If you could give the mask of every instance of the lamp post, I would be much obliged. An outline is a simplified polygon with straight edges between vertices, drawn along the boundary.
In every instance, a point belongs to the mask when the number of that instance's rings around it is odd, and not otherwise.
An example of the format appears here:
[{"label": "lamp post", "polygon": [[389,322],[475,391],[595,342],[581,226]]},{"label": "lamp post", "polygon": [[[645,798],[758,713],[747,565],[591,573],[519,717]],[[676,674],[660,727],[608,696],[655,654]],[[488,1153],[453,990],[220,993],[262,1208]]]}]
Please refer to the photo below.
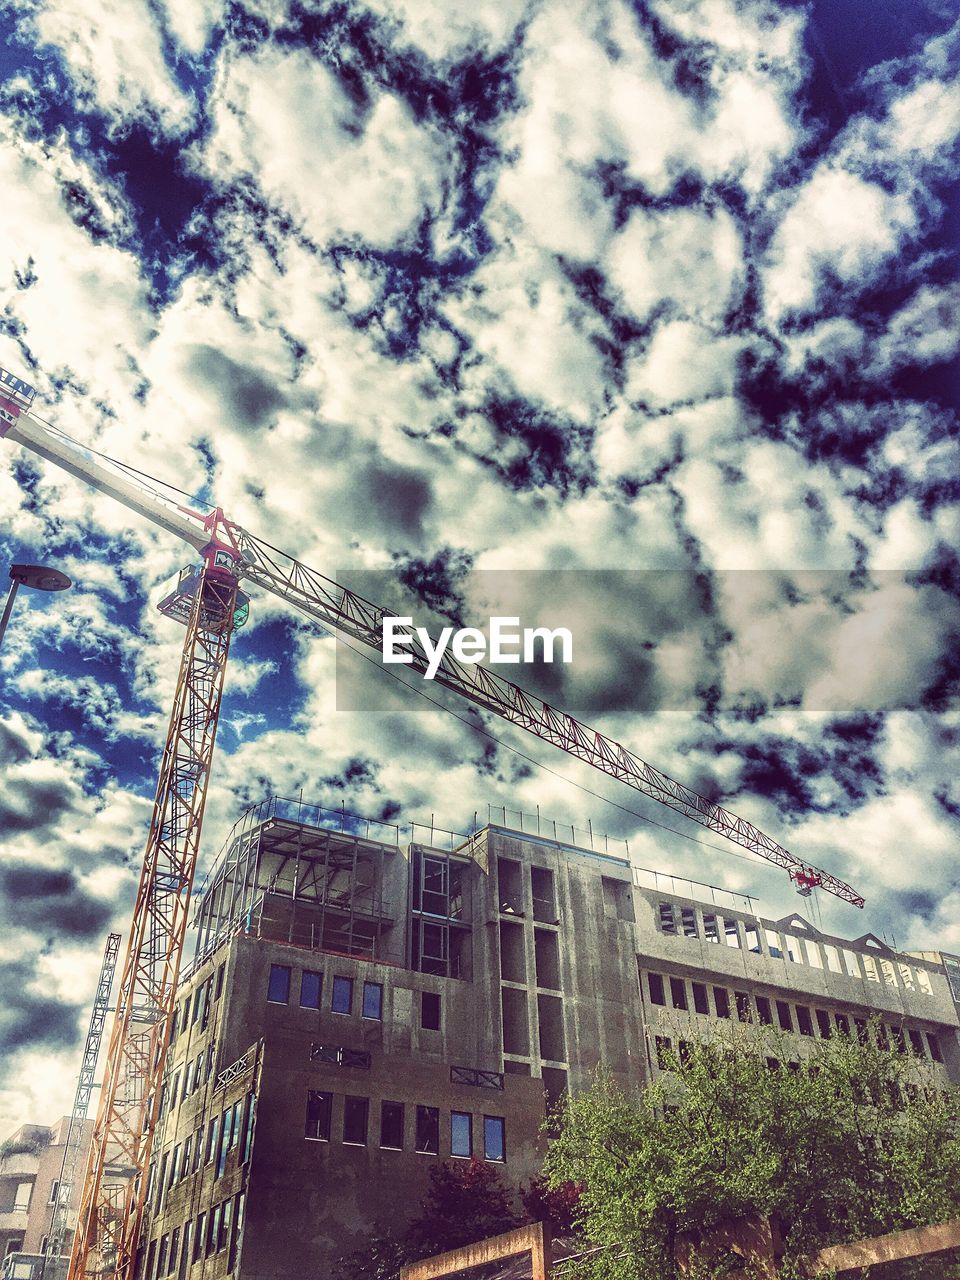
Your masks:
[{"label": "lamp post", "polygon": [[6,600],[0,624],[0,645],[3,638],[19,586],[22,585],[36,590],[49,591],[60,591],[69,588],[72,584],[70,578],[57,568],[47,566],[15,564],[10,567],[11,584]]}]

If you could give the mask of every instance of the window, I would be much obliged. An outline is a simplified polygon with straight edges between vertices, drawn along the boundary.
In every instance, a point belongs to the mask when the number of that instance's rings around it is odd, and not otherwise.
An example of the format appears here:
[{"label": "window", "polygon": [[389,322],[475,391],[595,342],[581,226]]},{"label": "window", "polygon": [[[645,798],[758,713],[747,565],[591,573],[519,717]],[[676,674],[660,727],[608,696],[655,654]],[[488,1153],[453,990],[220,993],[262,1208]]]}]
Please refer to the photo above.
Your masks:
[{"label": "window", "polygon": [[222,1211],[222,1205],[217,1205],[212,1208],[208,1214],[205,1248],[206,1255],[208,1256],[214,1251],[217,1238],[219,1231],[219,1222]]},{"label": "window", "polygon": [[831,1038],[832,1034],[832,1026],[829,1014],[823,1010],[818,1009],[815,1011],[817,1023],[821,1037],[827,1039]]},{"label": "window", "polygon": [[187,1176],[191,1169],[192,1135],[187,1137],[183,1145],[183,1149],[180,1173],[181,1180]]},{"label": "window", "polygon": [[322,979],[322,974],[315,971],[303,970],[301,977],[299,1003],[301,1008],[320,1009],[321,1005]]},{"label": "window", "polygon": [[166,1274],[166,1265],[169,1246],[169,1235],[165,1234],[161,1237],[158,1254],[157,1273],[158,1277]]},{"label": "window", "polygon": [[752,1022],[753,1018],[750,997],[746,992],[737,991],[734,993],[737,1015],[740,1022],[745,1023]]},{"label": "window", "polygon": [[380,1147],[395,1150],[402,1150],[404,1143],[404,1104],[397,1102],[383,1101],[381,1108]]},{"label": "window", "polygon": [[170,1251],[168,1261],[168,1274],[172,1273],[176,1266],[179,1255],[179,1246],[181,1230],[180,1227],[175,1227],[171,1235]]},{"label": "window", "polygon": [[195,1171],[200,1167],[203,1157],[203,1124],[195,1131],[194,1140],[193,1171]]},{"label": "window", "polygon": [[684,937],[697,937],[698,933],[695,909],[688,907],[681,907],[681,923]]},{"label": "window", "polygon": [[849,1038],[850,1032],[850,1026],[848,1017],[844,1014],[837,1012],[835,1015],[835,1022],[838,1033]]},{"label": "window", "polygon": [[232,1133],[233,1111],[228,1107],[223,1113],[220,1145],[215,1176],[219,1178],[224,1173],[227,1153],[232,1143]]},{"label": "window", "polygon": [[779,999],[776,1003],[779,1025],[785,1031],[792,1032],[793,1028],[790,1007],[788,1003]]},{"label": "window", "polygon": [[203,1071],[204,1055],[202,1051],[195,1060],[194,1069],[194,1073],[192,1091],[196,1092],[201,1086],[203,1078]]},{"label": "window", "polygon": [[856,1037],[859,1044],[866,1045],[869,1041],[867,1022],[863,1018],[855,1017],[854,1021],[856,1032]]},{"label": "window", "polygon": [[681,978],[670,977],[671,998],[673,1007],[678,1009],[687,1010],[687,1002],[685,984]]},{"label": "window", "polygon": [[55,1180],[51,1181],[48,1204],[55,1204],[56,1202],[59,1185],[59,1181]]},{"label": "window", "polygon": [[335,975],[333,982],[331,1010],[336,1013],[349,1015],[352,1011],[353,979]]},{"label": "window", "polygon": [[344,1118],[343,1143],[351,1145],[366,1145],[367,1139],[369,1100],[365,1098],[348,1096],[344,1100]]},{"label": "window", "polygon": [[803,943],[808,964],[813,967],[822,969],[823,965],[819,944],[807,938]]},{"label": "window", "polygon": [[824,952],[826,956],[828,969],[832,972],[840,974],[843,970],[840,954],[838,948],[829,944],[824,944]]},{"label": "window", "polygon": [[219,967],[216,974],[214,1000],[219,1000],[222,994],[225,971],[225,963],[222,963]]},{"label": "window", "polygon": [[[146,1280],[153,1280],[154,1274],[154,1270],[155,1256],[158,1242],[155,1239],[150,1241],[148,1248],[145,1268],[143,1273]],[[47,1237],[43,1237],[41,1252],[45,1254],[47,1243]]]},{"label": "window", "polygon": [[813,1036],[814,1033],[812,1021],[809,1009],[803,1006],[797,1006],[796,1009],[798,1028],[801,1034],[807,1036]]},{"label": "window", "polygon": [[692,986],[694,1005],[695,1011],[699,1014],[709,1015],[709,1005],[707,989],[705,985],[697,982],[693,982]]},{"label": "window", "polygon": [[939,1038],[936,1033],[927,1032],[927,1039],[930,1050],[930,1054],[934,1061],[942,1064],[944,1060],[940,1043]]},{"label": "window", "polygon": [[802,963],[802,958],[800,952],[800,940],[788,934],[784,934],[784,939],[786,950],[787,959],[793,963]]},{"label": "window", "polygon": [[417,1153],[439,1154],[439,1112],[438,1108],[428,1106],[418,1105],[416,1115],[416,1141],[415,1146]]},{"label": "window", "polygon": [[233,1229],[230,1244],[230,1250],[227,1268],[228,1272],[233,1272],[236,1266],[238,1245],[242,1231],[245,1197],[245,1192],[240,1191],[235,1198],[235,1207],[233,1217]]},{"label": "window", "polygon": [[730,1015],[729,996],[727,990],[721,987],[714,986],[713,990],[717,1017],[722,1018],[729,1019]]},{"label": "window", "polygon": [[648,986],[651,1004],[665,1006],[665,996],[663,979],[661,975],[653,972],[647,974],[648,980]]},{"label": "window", "polygon": [[[332,1094],[328,1092],[310,1091],[307,1096],[307,1102],[305,1124],[305,1137],[312,1140],[329,1141],[331,1128]],[[253,1110],[251,1105],[251,1115]]]},{"label": "window", "polygon": [[290,966],[271,965],[267,997],[268,1002],[287,1004],[289,998],[291,971]]},{"label": "window", "polygon": [[723,918],[725,939],[727,945],[734,948],[739,948],[741,945],[737,919]]},{"label": "window", "polygon": [[472,1117],[470,1113],[455,1111],[451,1113],[451,1156],[468,1158],[472,1157]]},{"label": "window", "polygon": [[232,1218],[233,1204],[233,1200],[229,1199],[223,1203],[220,1217],[217,1241],[217,1251],[219,1252],[226,1248],[230,1235],[230,1229]]},{"label": "window", "polygon": [[764,930],[768,953],[773,958],[783,958],[783,952],[780,943],[779,935],[774,931],[767,927]]},{"label": "window", "polygon": [[904,1054],[908,1053],[906,1039],[902,1027],[892,1027],[892,1032],[895,1048],[899,1053]]},{"label": "window", "polygon": [[178,1072],[173,1076],[168,1095],[169,1101],[169,1108],[171,1112],[177,1107],[179,1099],[180,1077],[180,1073]]},{"label": "window", "polygon": [[767,1026],[772,1025],[773,1021],[770,1003],[766,997],[760,996],[756,996],[756,1005],[760,1023]]},{"label": "window", "polygon": [[505,1146],[505,1121],[503,1117],[484,1116],[484,1156],[485,1160],[497,1162],[505,1162],[506,1157]]},{"label": "window", "polygon": [[181,1148],[180,1144],[176,1144],[173,1150],[169,1168],[169,1181],[168,1186],[172,1186],[177,1182],[179,1169]]},{"label": "window", "polygon": [[669,903],[661,902],[659,905],[659,919],[661,931],[668,934],[676,934],[677,931],[676,926],[673,906]]},{"label": "window", "polygon": [[382,1020],[382,1003],[383,989],[382,984],[371,982],[364,982],[362,992],[362,1017],[374,1020]]},{"label": "window", "polygon": [[747,948],[751,953],[762,954],[758,927],[751,923],[744,925],[744,930]]},{"label": "window", "polygon": [[925,1057],[923,1043],[920,1032],[912,1028],[909,1032],[910,1042],[914,1055],[919,1058]]},{"label": "window", "polygon": [[537,867],[531,867],[531,882],[533,913],[535,921],[557,924],[558,922],[555,903],[554,880],[553,872],[547,868]]},{"label": "window", "polygon": [[671,1056],[672,1042],[670,1038],[662,1035],[655,1035],[655,1041],[656,1057],[659,1070],[671,1070]]},{"label": "window", "polygon": [[178,1280],[183,1280],[190,1261],[190,1253],[191,1231],[192,1223],[189,1219],[184,1225],[183,1229],[182,1244],[179,1257],[178,1273]]},{"label": "window", "polygon": [[889,1050],[889,1040],[886,1026],[881,1022],[876,1023],[876,1039],[878,1047],[884,1050]]},{"label": "window", "polygon": [[715,914],[703,914],[704,936],[707,942],[719,944],[720,940],[717,923],[717,918]]},{"label": "window", "polygon": [[239,1099],[233,1106],[230,1130],[231,1132],[229,1147],[231,1149],[239,1142],[243,1104],[243,1099]]},{"label": "window", "polygon": [[202,1252],[204,1240],[204,1229],[206,1221],[206,1212],[199,1214],[197,1220],[193,1243],[193,1247],[191,1261],[195,1263],[199,1260]]},{"label": "window", "polygon": [[253,1093],[246,1094],[245,1107],[245,1112],[243,1120],[243,1135],[237,1163],[243,1166],[249,1158],[252,1149],[255,1109]]},{"label": "window", "polygon": [[156,1211],[159,1213],[162,1206],[164,1194],[166,1187],[166,1175],[169,1157],[169,1152],[164,1152],[161,1159],[159,1179],[157,1185],[157,1196]]},{"label": "window", "polygon": [[28,1210],[32,1195],[33,1183],[29,1181],[25,1181],[17,1184],[15,1194],[13,1209],[14,1212],[22,1212]]},{"label": "window", "polygon": [[439,1031],[441,1027],[441,996],[437,993],[422,991],[421,996],[421,1029]]},{"label": "window", "polygon": [[214,1116],[209,1123],[207,1137],[206,1153],[205,1164],[213,1160],[217,1150],[219,1127],[220,1120],[219,1116]]}]

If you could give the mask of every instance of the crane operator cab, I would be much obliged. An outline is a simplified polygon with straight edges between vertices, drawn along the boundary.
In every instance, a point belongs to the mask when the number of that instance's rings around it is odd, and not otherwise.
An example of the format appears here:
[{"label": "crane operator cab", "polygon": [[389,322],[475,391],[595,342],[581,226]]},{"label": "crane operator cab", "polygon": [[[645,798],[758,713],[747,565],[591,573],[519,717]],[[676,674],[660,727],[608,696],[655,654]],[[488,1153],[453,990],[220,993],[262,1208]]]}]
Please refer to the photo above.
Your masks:
[{"label": "crane operator cab", "polygon": [[[239,561],[236,552],[212,541],[202,552],[206,564],[190,565],[181,570],[172,589],[168,589],[158,604],[158,611],[186,625],[190,622],[195,597],[203,581],[205,583],[200,622],[203,628],[210,631],[223,630],[225,600],[236,581]],[[233,630],[242,627],[249,618],[249,596],[237,589],[232,622]]]}]

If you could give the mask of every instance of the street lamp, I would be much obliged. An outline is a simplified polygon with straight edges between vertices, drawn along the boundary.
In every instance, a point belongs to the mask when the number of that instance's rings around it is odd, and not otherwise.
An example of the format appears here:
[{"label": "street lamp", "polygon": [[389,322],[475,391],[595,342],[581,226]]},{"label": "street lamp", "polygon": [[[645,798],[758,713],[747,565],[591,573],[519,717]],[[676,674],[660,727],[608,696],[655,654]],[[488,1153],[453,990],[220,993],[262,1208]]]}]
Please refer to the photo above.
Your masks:
[{"label": "street lamp", "polygon": [[70,578],[57,568],[47,566],[15,564],[10,567],[11,584],[0,621],[0,644],[6,629],[18,588],[22,585],[33,589],[45,591],[60,591],[69,588],[72,584]]}]

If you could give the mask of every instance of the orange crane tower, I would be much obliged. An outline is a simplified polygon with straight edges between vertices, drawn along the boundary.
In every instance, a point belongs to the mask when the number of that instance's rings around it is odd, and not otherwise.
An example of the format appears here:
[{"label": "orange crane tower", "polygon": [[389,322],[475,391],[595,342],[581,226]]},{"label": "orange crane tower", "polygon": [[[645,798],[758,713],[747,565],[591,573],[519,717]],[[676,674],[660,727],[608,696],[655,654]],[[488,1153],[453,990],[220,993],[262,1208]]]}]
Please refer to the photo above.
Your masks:
[{"label": "orange crane tower", "polygon": [[[247,601],[238,584],[244,579],[273,594],[324,626],[380,651],[387,612],[229,521],[219,508],[204,516],[154,490],[141,475],[78,444],[33,413],[34,388],[0,368],[0,435],[31,450],[187,542],[201,556],[201,564],[184,570],[174,594],[162,602],[161,611],[185,624],[187,629],[122,975],[100,1100],[67,1280],[133,1280],[148,1168],[160,1102],[160,1094],[231,636],[246,617]],[[865,901],[849,884],[801,860],[750,823],[672,779],[618,743],[481,666],[458,662],[447,649],[434,678],[447,688],[785,870],[802,893],[817,886],[860,908]],[[395,632],[406,635],[412,670],[425,673],[430,660],[413,626]]]}]

